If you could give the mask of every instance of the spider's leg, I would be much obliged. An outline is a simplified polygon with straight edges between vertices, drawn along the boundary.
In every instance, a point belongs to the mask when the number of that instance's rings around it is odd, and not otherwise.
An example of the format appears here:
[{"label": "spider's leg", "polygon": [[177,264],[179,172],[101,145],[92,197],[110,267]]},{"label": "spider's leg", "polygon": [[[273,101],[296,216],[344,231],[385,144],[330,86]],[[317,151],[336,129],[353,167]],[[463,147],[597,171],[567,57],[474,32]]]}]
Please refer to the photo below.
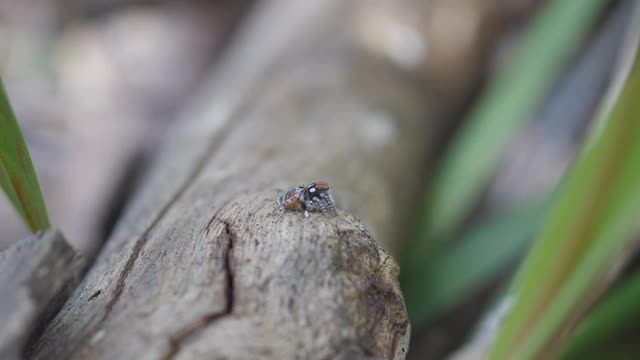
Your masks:
[{"label": "spider's leg", "polygon": [[329,211],[333,212],[335,211],[335,207],[332,199],[329,194],[325,193],[322,193],[321,196],[324,201],[325,204]]},{"label": "spider's leg", "polygon": [[309,205],[307,202],[307,200],[303,200],[301,196],[300,206],[304,212],[305,219],[309,217],[309,213],[308,209]]},{"label": "spider's leg", "polygon": [[314,197],[314,202],[316,202],[319,208],[320,208],[324,215],[326,215],[326,209],[325,202],[319,198],[318,197]]}]

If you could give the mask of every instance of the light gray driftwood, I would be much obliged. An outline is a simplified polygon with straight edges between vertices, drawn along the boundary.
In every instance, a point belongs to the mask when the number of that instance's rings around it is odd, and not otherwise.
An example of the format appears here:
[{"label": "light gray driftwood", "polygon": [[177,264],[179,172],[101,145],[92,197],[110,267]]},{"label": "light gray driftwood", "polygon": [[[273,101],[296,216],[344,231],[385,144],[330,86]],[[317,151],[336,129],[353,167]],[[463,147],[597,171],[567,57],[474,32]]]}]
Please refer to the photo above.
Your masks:
[{"label": "light gray driftwood", "polygon": [[22,359],[23,349],[30,336],[38,326],[40,321],[52,315],[57,311],[79,280],[79,277],[84,261],[67,242],[59,232],[52,230],[31,236],[17,243],[0,253],[0,359]]},{"label": "light gray driftwood", "polygon": [[[350,17],[368,3],[318,0],[300,2],[280,0],[261,3],[194,104],[185,115],[186,128],[171,134],[171,141],[131,203],[87,277],[29,351],[31,358],[41,359],[404,359],[410,330],[404,303],[397,284],[398,266],[383,248],[393,249],[418,195],[416,191],[427,138],[428,98],[409,75],[382,64],[369,62],[350,39]],[[333,218],[315,214],[306,220],[301,212],[279,210],[274,200],[290,187],[322,179],[332,184],[339,211]]]}]

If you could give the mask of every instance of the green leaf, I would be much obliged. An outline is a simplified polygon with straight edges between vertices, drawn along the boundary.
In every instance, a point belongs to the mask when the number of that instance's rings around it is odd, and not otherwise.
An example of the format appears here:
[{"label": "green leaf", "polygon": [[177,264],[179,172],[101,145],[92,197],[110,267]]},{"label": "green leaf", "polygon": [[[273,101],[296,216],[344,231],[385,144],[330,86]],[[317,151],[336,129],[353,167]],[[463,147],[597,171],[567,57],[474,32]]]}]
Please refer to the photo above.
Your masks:
[{"label": "green leaf", "polygon": [[604,127],[582,152],[564,181],[548,220],[521,268],[509,296],[514,302],[502,323],[490,355],[490,359],[519,359],[548,358],[555,354],[573,323],[578,320],[598,294],[610,269],[632,238],[640,211],[640,125],[640,62],[636,54],[632,68],[622,90],[606,120]]},{"label": "green leaf", "polygon": [[[582,42],[597,15],[607,2],[603,0],[552,0],[533,21],[515,53],[515,58],[497,76],[483,94],[442,158],[426,200],[427,208],[422,224],[420,239],[423,244],[434,237],[447,238],[472,207],[489,181],[514,135],[530,118],[531,112],[542,100],[545,93],[567,61],[575,52]],[[429,250],[422,249],[421,254]]]},{"label": "green leaf", "polygon": [[415,326],[463,302],[471,292],[495,279],[524,252],[528,243],[541,223],[549,207],[549,199],[528,202],[502,210],[473,227],[450,247],[440,252],[430,265],[425,267],[422,272],[411,274],[410,278],[402,278],[403,292],[412,324]]},{"label": "green leaf", "polygon": [[3,85],[0,78],[0,185],[14,207],[32,232],[48,229],[50,225],[45,205],[33,166],[21,132],[11,107]]},{"label": "green leaf", "polygon": [[[562,353],[561,359],[569,360],[591,358],[590,354],[606,352],[610,353],[612,349],[606,347],[622,338],[626,332],[633,331],[640,320],[640,270],[638,270],[602,300],[579,326],[574,334],[570,339]],[[637,338],[634,342],[637,344]]]}]

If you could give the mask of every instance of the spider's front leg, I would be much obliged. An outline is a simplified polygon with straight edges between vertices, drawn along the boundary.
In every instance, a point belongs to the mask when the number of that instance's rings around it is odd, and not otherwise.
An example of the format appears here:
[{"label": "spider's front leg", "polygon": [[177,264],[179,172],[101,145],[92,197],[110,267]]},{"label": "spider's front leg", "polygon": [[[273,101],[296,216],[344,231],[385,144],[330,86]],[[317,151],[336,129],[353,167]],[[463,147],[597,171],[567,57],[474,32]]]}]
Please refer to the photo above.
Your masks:
[{"label": "spider's front leg", "polygon": [[327,215],[325,203],[324,201],[317,197],[314,197],[313,200],[321,210],[322,212],[325,216]]},{"label": "spider's front leg", "polygon": [[322,198],[323,202],[330,212],[335,212],[335,206],[334,202],[332,198],[328,193],[325,192],[320,194],[321,198]]},{"label": "spider's front leg", "polygon": [[305,218],[308,218],[309,216],[309,210],[308,212],[307,207],[306,200],[304,200],[300,202],[301,208],[303,209]]}]

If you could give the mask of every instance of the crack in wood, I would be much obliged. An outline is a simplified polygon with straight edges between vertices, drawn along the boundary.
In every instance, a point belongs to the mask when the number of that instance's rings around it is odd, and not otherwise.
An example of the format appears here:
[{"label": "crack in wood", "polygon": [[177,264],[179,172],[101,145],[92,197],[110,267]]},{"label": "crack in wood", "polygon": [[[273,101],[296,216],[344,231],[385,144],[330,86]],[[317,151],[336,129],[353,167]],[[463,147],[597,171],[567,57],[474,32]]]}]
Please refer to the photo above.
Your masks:
[{"label": "crack in wood", "polygon": [[[236,234],[228,221],[220,219],[214,216],[209,225],[216,221],[221,222],[224,226],[224,232],[227,245],[224,251],[224,263],[226,287],[225,294],[226,298],[224,311],[211,313],[192,323],[187,325],[169,338],[170,348],[168,352],[163,358],[163,360],[171,360],[179,353],[182,348],[184,342],[198,333],[202,331],[217,320],[233,313],[235,297],[234,282],[234,275],[233,268],[231,263],[232,251],[237,238]],[[206,228],[208,233],[209,227]]]},{"label": "crack in wood", "polygon": [[[91,332],[89,332],[79,344],[85,344],[90,343],[91,339],[99,332],[102,325],[106,320],[112,311],[115,305],[118,301],[123,291],[126,284],[126,281],[134,265],[140,254],[142,249],[148,240],[150,232],[164,216],[166,214],[173,204],[182,194],[188,186],[186,185],[178,191],[162,209],[151,225],[147,227],[135,244],[131,254],[127,260],[123,270],[120,274],[116,283],[116,287],[111,298],[105,307],[105,311]],[[83,349],[83,346],[79,346],[78,349]]]},{"label": "crack in wood", "polygon": [[95,292],[89,297],[87,301],[90,301],[96,298],[100,295],[102,291],[100,290],[98,290]]},{"label": "crack in wood", "polygon": [[76,348],[79,352],[84,348],[83,344],[88,344],[93,337],[99,332],[102,325],[109,316],[123,291],[130,272],[139,256],[142,249],[148,240],[150,233],[186,191],[196,178],[203,170],[205,164],[223,143],[227,136],[237,124],[232,121],[228,121],[212,139],[204,152],[196,161],[192,171],[176,192],[167,202],[149,226],[145,230],[135,244],[131,254],[128,259],[123,270],[117,280],[115,289],[112,297],[106,305],[104,314],[93,328],[78,344],[82,344]]}]

